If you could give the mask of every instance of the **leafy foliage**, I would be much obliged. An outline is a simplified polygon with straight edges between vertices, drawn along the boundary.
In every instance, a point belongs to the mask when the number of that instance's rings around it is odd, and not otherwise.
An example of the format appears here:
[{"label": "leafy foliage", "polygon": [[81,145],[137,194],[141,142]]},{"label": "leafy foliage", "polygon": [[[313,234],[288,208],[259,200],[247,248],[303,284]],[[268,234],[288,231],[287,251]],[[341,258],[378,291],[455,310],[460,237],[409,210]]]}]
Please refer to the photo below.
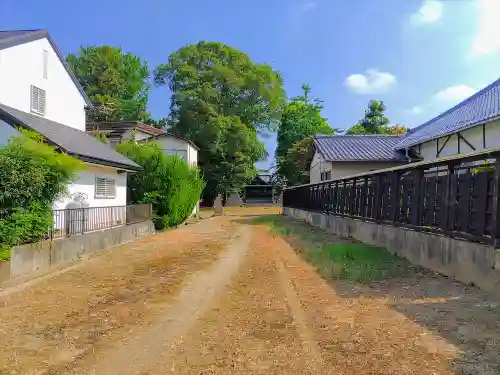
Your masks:
[{"label": "leafy foliage", "polygon": [[296,185],[309,183],[310,177],[310,164],[313,157],[313,137],[307,137],[302,140],[297,142],[288,150],[287,155],[282,161],[280,167],[282,172],[286,177],[286,183],[289,185]]},{"label": "leafy foliage", "polygon": [[[303,147],[305,146],[312,147],[312,141],[309,137],[319,134],[334,134],[337,130],[331,128],[324,117],[321,116],[322,105],[322,101],[316,98],[309,100],[310,87],[305,84],[301,86],[304,92],[300,97],[293,98],[291,102],[287,104],[283,113],[277,136],[277,143],[276,156],[279,175],[287,179],[288,183],[309,182],[304,180],[307,174],[308,181],[308,171],[305,175],[303,170],[296,170],[299,165],[308,170],[308,166],[303,166],[304,156],[310,152]],[[297,142],[301,141],[308,139],[305,143],[301,143],[296,146]]]},{"label": "leafy foliage", "polygon": [[[212,199],[217,190],[240,186],[242,179],[250,181],[256,173],[252,164],[264,156],[263,148],[257,137],[258,133],[276,129],[285,103],[285,94],[282,77],[268,65],[253,62],[248,55],[222,43],[200,41],[195,45],[188,45],[171,54],[167,64],[159,65],[155,71],[155,82],[159,85],[168,85],[172,93],[169,122],[169,131],[192,141],[200,148],[199,161],[203,169],[207,187],[204,192]],[[231,139],[232,147],[226,149],[223,144],[226,139]]]},{"label": "leafy foliage", "polygon": [[192,168],[183,160],[175,156],[166,156],[155,142],[139,143],[132,141],[127,141],[119,144],[116,150],[142,166],[141,170],[128,176],[127,180],[128,188],[128,199],[130,203],[149,203],[153,204],[155,226],[160,229],[178,224],[189,217],[200,197],[204,184],[197,168]]},{"label": "leafy foliage", "polygon": [[371,134],[377,134],[398,135],[405,134],[407,130],[403,125],[397,125],[389,126],[389,120],[385,115],[386,106],[383,101],[371,100],[369,103],[364,116],[358,123],[349,129],[346,134],[358,135]]},{"label": "leafy foliage", "polygon": [[79,55],[69,54],[66,59],[70,67],[75,74],[94,106],[94,110],[91,114],[91,121],[130,120],[142,121],[150,117],[146,107],[150,89],[149,79],[150,75],[147,63],[131,53],[124,53],[120,47],[105,46],[82,46],[79,51]]},{"label": "leafy foliage", "polygon": [[51,208],[53,204],[66,193],[68,184],[76,178],[76,172],[83,168],[83,163],[76,159],[66,154],[58,152],[55,148],[45,143],[38,134],[22,130],[22,134],[12,137],[6,146],[0,148],[0,202],[0,257],[5,258],[12,246],[42,239],[51,225],[53,220]]}]

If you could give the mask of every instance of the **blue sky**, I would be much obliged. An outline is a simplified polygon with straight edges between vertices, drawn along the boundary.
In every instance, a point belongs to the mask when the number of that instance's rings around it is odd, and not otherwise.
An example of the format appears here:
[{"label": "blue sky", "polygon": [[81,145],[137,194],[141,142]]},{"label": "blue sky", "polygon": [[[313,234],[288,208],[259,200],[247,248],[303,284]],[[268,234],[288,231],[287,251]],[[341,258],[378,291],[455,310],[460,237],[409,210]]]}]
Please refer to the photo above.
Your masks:
[{"label": "blue sky", "polygon": [[[0,5],[0,29],[47,28],[63,53],[74,52],[81,45],[118,45],[148,61],[151,67],[166,61],[169,54],[184,45],[203,40],[221,41],[248,53],[255,61],[269,63],[283,74],[288,97],[298,95],[302,83],[310,83],[314,95],[324,100],[324,113],[332,127],[345,128],[355,124],[362,116],[369,99],[384,100],[388,108],[387,114],[392,123],[416,126],[445,110],[500,77],[500,33],[496,30],[500,14],[500,0],[255,0],[251,2],[224,0],[210,1],[145,0],[141,1],[87,0],[78,6],[62,0],[41,1],[37,0],[1,0]],[[150,110],[155,117],[168,115],[169,101],[168,89],[154,89],[151,95]],[[275,140],[272,136],[264,141],[271,156],[274,152]]]}]

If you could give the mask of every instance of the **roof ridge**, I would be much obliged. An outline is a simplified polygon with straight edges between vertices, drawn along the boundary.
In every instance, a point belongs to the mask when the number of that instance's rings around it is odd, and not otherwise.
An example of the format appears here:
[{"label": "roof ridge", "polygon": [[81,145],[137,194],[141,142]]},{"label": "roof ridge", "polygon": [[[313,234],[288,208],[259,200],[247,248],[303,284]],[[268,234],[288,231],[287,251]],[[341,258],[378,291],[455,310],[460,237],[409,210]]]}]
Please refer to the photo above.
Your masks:
[{"label": "roof ridge", "polygon": [[393,137],[404,137],[404,135],[394,134],[333,134],[331,135],[317,135],[313,137],[317,138],[321,138],[340,137],[361,137],[359,138],[366,137],[380,137],[384,138]]}]

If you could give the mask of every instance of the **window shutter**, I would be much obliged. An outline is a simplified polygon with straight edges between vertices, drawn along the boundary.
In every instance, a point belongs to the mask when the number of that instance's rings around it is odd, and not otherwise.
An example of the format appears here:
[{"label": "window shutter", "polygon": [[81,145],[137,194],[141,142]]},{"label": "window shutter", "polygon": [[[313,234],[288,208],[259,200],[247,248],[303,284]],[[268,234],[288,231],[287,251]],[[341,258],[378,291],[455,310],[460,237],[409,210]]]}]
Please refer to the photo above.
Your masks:
[{"label": "window shutter", "polygon": [[96,198],[115,198],[116,192],[116,188],[115,179],[109,178],[100,177],[96,177],[95,186],[95,194]]},{"label": "window shutter", "polygon": [[45,115],[46,105],[46,94],[45,90],[43,90],[37,87],[32,85],[31,88],[31,111],[40,115]]}]

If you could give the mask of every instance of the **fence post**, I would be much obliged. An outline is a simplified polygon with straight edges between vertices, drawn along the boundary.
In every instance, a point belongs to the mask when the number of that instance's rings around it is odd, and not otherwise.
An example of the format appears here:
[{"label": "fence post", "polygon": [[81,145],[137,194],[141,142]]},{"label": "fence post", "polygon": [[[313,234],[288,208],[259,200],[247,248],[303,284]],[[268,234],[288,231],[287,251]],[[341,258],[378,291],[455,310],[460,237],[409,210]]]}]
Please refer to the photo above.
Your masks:
[{"label": "fence post", "polygon": [[394,224],[398,219],[398,215],[400,206],[399,203],[399,190],[400,192],[399,185],[399,176],[398,172],[393,172],[392,175],[392,189],[391,193],[392,201],[391,203],[392,207],[391,220]]},{"label": "fence post", "polygon": [[380,220],[380,212],[382,200],[382,175],[378,174],[375,179],[376,183],[375,182],[375,187],[373,203],[373,217],[376,221]]},{"label": "fence post", "polygon": [[419,169],[412,170],[413,180],[413,185],[411,201],[411,224],[417,226],[422,226],[422,209],[424,189],[423,190],[424,184],[424,171]]},{"label": "fence post", "polygon": [[499,229],[500,221],[500,196],[499,198],[500,190],[500,160],[497,156],[494,165],[494,170],[492,192],[492,210],[491,233],[491,242],[493,247],[498,247],[499,243],[499,238],[500,233]]}]

